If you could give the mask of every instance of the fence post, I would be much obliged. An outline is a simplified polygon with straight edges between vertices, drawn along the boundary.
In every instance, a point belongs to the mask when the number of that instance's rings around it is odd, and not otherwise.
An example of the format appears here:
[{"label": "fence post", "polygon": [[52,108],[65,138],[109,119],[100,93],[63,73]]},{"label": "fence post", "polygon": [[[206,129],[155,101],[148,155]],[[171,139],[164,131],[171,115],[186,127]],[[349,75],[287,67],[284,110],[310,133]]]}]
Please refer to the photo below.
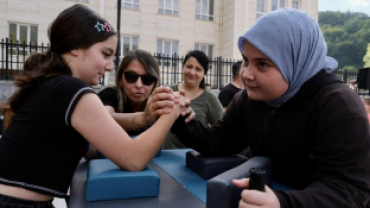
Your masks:
[{"label": "fence post", "polygon": [[1,62],[0,60],[1,64],[0,69],[1,71],[0,76],[0,80],[4,78],[3,72],[4,70],[4,53],[5,55],[4,48],[4,40],[2,37],[1,42]]},{"label": "fence post", "polygon": [[177,67],[179,67],[179,57],[175,52],[175,57],[176,61],[175,59],[176,64],[174,68],[173,66],[173,73],[174,79],[174,83],[177,83]]},{"label": "fence post", "polygon": [[222,69],[221,64],[222,59],[221,61],[222,58],[221,57],[217,57],[217,63],[216,61],[217,69],[217,89],[219,89],[220,91],[221,85],[221,75],[222,77],[221,73]]},{"label": "fence post", "polygon": [[19,73],[19,62],[20,64],[19,59],[19,53],[20,43],[18,39],[17,42],[17,76]]},{"label": "fence post", "polygon": [[5,71],[5,80],[8,81],[8,66],[9,62],[8,57],[9,53],[8,55],[9,51],[8,52],[9,48],[9,44],[8,41],[9,41],[7,37],[6,40],[6,45],[5,50],[6,48],[6,54],[5,52],[6,56],[5,60],[6,62],[5,66],[6,64]]},{"label": "fence post", "polygon": [[344,74],[343,79],[345,80],[343,80],[346,85],[347,81],[347,70],[344,70]]}]

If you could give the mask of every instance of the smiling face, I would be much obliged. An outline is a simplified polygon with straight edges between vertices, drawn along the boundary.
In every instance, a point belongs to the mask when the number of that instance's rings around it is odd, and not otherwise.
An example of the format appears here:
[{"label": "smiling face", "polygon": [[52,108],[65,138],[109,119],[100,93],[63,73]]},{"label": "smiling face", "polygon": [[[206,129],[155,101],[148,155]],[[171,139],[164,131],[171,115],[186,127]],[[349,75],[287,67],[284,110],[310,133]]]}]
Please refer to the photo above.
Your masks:
[{"label": "smiling face", "polygon": [[191,57],[187,59],[183,67],[184,84],[193,87],[197,87],[205,76],[204,69],[200,63],[199,63],[195,57]]},{"label": "smiling face", "polygon": [[243,61],[240,72],[243,83],[247,90],[248,95],[250,99],[256,100],[267,101],[271,101],[276,99],[280,97],[286,92],[288,88],[288,84],[285,80],[280,71],[273,62],[260,51],[247,41],[245,41],[243,45]]},{"label": "smiling face", "polygon": [[75,49],[70,52],[72,57],[72,62],[69,64],[72,72],[72,76],[80,79],[84,81],[91,86],[99,84],[99,82],[103,76],[106,71],[112,71],[114,66],[113,61],[114,56],[117,43],[117,39],[116,36],[111,36],[106,40],[102,42],[98,42],[87,49]]},{"label": "smiling face", "polygon": [[128,100],[130,101],[134,108],[145,105],[146,101],[152,92],[154,86],[154,82],[150,85],[144,85],[140,77],[133,83],[129,83],[125,78],[125,73],[131,72],[136,74],[139,75],[143,75],[148,74],[144,66],[141,62],[136,59],[133,59],[129,64],[123,71],[122,78],[121,76],[120,86],[123,87],[124,92],[127,96]]}]

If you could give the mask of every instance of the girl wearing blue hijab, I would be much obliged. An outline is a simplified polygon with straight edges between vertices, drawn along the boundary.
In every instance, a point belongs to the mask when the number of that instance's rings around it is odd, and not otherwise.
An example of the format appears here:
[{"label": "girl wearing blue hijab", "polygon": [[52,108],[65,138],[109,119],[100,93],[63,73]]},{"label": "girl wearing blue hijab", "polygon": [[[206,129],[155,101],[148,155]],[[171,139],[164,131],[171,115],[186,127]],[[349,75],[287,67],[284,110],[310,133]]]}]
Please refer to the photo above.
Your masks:
[{"label": "girl wearing blue hijab", "polygon": [[338,65],[337,61],[327,55],[327,48],[324,38],[316,21],[304,12],[293,9],[281,9],[267,14],[258,19],[250,29],[239,38],[238,45],[243,57],[241,75],[245,89],[235,95],[223,117],[212,127],[203,126],[196,119],[186,124],[183,117],[176,121],[172,129],[183,144],[205,154],[235,154],[249,146],[254,156],[269,157],[272,161],[272,174],[273,180],[292,187],[294,191],[273,190],[266,186],[264,192],[248,189],[249,179],[234,180],[234,185],[245,189],[242,194],[238,207],[263,207],[268,208],[317,207],[333,208],[342,207],[370,207],[370,131],[365,110],[357,94],[340,81],[332,72]]}]

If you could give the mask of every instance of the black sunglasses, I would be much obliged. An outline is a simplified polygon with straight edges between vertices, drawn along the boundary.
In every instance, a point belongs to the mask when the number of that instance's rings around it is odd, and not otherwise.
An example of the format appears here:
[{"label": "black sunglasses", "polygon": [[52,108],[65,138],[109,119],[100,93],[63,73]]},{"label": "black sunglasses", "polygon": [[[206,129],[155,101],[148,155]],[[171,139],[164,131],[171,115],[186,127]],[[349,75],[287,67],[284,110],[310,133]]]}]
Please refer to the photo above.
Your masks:
[{"label": "black sunglasses", "polygon": [[149,74],[139,75],[133,72],[124,72],[124,76],[126,81],[129,83],[135,83],[138,79],[140,76],[141,80],[141,81],[144,85],[149,86],[153,84],[156,80],[156,77],[153,76]]}]

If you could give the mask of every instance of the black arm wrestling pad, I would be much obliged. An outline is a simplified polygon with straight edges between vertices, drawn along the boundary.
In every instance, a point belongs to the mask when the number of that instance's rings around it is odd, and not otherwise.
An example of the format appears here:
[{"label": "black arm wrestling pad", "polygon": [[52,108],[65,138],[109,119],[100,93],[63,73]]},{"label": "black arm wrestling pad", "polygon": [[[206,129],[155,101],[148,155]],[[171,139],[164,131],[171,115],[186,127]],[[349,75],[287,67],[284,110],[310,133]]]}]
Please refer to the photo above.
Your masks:
[{"label": "black arm wrestling pad", "polygon": [[208,179],[212,178],[245,162],[249,159],[241,156],[229,156],[217,157],[203,156],[199,153],[195,151],[190,151],[186,153],[186,166],[204,179]]},{"label": "black arm wrestling pad", "polygon": [[251,168],[260,168],[265,170],[266,172],[265,180],[267,185],[272,189],[271,159],[263,157],[253,157],[246,162],[213,178],[207,182],[207,195],[206,208],[213,208],[215,207],[220,208],[233,208],[238,207],[238,204],[241,198],[241,192],[245,189],[236,187],[232,182],[233,179],[249,178],[250,175],[249,170]]}]

